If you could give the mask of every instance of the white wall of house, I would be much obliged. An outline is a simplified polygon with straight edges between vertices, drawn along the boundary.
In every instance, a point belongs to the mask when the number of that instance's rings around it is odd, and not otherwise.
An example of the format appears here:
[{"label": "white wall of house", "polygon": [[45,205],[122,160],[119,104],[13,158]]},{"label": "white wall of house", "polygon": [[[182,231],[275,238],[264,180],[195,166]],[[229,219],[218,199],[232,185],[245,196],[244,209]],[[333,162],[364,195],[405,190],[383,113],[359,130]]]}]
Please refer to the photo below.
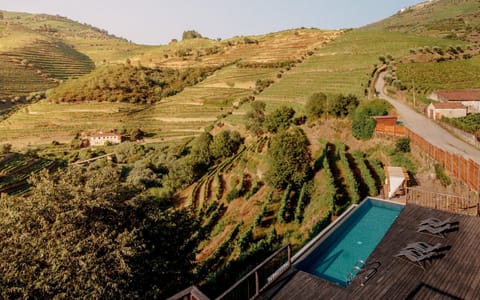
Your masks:
[{"label": "white wall of house", "polygon": [[93,136],[89,137],[89,140],[90,146],[102,146],[106,143],[108,142],[112,144],[117,144],[121,143],[121,136],[117,135],[113,135],[111,136]]},{"label": "white wall of house", "polygon": [[443,116],[450,118],[454,118],[463,117],[467,115],[467,109],[463,108],[463,109],[459,108],[445,109],[441,109],[435,108],[433,103],[432,103],[427,107],[428,117],[435,120],[439,120]]},{"label": "white wall of house", "polygon": [[467,107],[468,108],[468,112],[473,113],[479,113],[480,111],[480,101],[462,101],[461,103]]}]

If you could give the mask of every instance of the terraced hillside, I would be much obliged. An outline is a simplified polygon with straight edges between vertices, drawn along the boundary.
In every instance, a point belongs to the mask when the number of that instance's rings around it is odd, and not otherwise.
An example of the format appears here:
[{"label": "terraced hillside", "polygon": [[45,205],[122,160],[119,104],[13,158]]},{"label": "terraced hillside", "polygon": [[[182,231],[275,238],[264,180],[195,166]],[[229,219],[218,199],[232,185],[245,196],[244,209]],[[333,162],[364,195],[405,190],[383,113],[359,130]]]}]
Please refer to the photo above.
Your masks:
[{"label": "terraced hillside", "polygon": [[444,47],[451,45],[452,41],[445,39],[426,37],[402,33],[374,30],[357,29],[347,32],[332,42],[321,48],[306,60],[284,75],[281,81],[273,85],[257,98],[269,102],[287,102],[304,103],[308,97],[315,92],[322,92],[328,94],[342,93],[347,94],[351,93],[360,97],[364,97],[376,65],[380,63],[379,56],[391,55],[396,59],[401,58],[409,53],[409,49],[418,47],[438,45]]},{"label": "terraced hillside", "polygon": [[434,0],[424,2],[414,6],[405,8],[393,16],[367,26],[367,28],[404,32],[440,37],[444,37],[474,41],[480,41],[480,2],[473,0]]},{"label": "terraced hillside", "polygon": [[11,26],[16,26],[40,35],[45,38],[51,41],[61,41],[68,45],[73,46],[76,50],[89,56],[96,64],[100,64],[111,61],[124,60],[128,57],[133,55],[136,51],[145,48],[145,46],[133,44],[124,39],[116,37],[103,30],[87,24],[82,24],[61,16],[57,16],[42,14],[33,14],[3,11],[4,19],[4,23],[7,23]]},{"label": "terraced hillside", "polygon": [[15,194],[22,193],[28,190],[29,186],[27,180],[31,175],[43,169],[53,167],[53,161],[48,160],[41,158],[37,158],[17,153],[9,153],[7,154],[0,155],[0,194],[3,193]]},{"label": "terraced hillside", "polygon": [[94,69],[94,65],[90,58],[61,42],[54,42],[38,40],[26,46],[11,52],[4,53],[14,61],[21,62],[29,67],[42,72],[41,74],[49,78],[65,80],[71,78],[75,78],[88,73]]},{"label": "terraced hillside", "polygon": [[[231,113],[234,105],[237,106],[241,102],[249,101],[273,82],[281,81],[283,74],[291,72],[293,64],[297,64],[308,55],[308,50],[313,53],[338,36],[339,32],[300,29],[277,33],[280,40],[275,42],[275,34],[259,38],[259,44],[253,43],[232,45],[223,57],[220,53],[204,56],[197,66],[225,65],[209,77],[194,86],[189,87],[172,97],[165,98],[153,106],[144,105],[128,106],[127,110],[118,111],[119,104],[100,103],[96,104],[88,103],[70,105],[50,103],[37,103],[18,113],[0,124],[0,140],[20,145],[31,143],[49,143],[53,140],[66,141],[81,130],[101,130],[141,128],[149,133],[150,141],[159,141],[167,139],[196,135],[218,118]],[[173,66],[178,57],[169,58],[163,66]],[[186,60],[195,60],[189,56]],[[131,62],[135,66],[135,58]],[[49,119],[44,119],[48,113]],[[165,58],[161,56],[160,61]]]},{"label": "terraced hillside", "polygon": [[[261,137],[232,157],[219,164],[183,193],[185,201],[193,206],[203,221],[199,234],[206,241],[199,245],[197,257],[198,264],[197,271],[205,281],[201,283],[203,289],[212,296],[219,292],[218,286],[228,286],[235,278],[231,275],[237,273],[235,261],[242,256],[250,257],[248,263],[253,265],[264,248],[277,243],[281,244],[289,242],[296,248],[300,247],[303,243],[329,223],[332,217],[342,211],[351,203],[356,203],[366,195],[377,195],[383,174],[376,160],[359,151],[346,150],[345,145],[339,142],[322,141],[318,147],[313,148],[316,169],[310,180],[300,187],[294,188],[290,186],[283,190],[275,190],[266,184],[262,175],[267,165],[269,141],[267,137]],[[249,265],[241,264],[241,270],[245,272]]]},{"label": "terraced hillside", "polygon": [[39,75],[39,73],[35,71],[35,69],[21,64],[17,62],[12,61],[12,59],[6,55],[0,55],[0,98],[25,95],[31,92],[45,90],[53,87],[57,85],[54,81]]},{"label": "terraced hillside", "polygon": [[44,91],[57,85],[60,80],[78,77],[89,72],[94,69],[94,65],[90,58],[60,41],[51,39],[24,27],[0,21],[0,28],[2,33],[0,36],[0,53],[1,75],[0,80],[3,84],[0,92],[3,97],[8,97],[23,96],[31,92]]}]

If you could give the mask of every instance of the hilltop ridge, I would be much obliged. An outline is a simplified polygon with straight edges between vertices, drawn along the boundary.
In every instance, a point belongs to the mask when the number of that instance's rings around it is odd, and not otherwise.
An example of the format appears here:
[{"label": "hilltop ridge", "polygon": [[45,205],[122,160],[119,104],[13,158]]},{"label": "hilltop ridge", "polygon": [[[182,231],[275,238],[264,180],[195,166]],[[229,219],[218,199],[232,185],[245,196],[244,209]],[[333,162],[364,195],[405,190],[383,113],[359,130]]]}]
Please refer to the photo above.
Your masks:
[{"label": "hilltop ridge", "polygon": [[408,7],[402,9],[392,16],[366,26],[363,28],[372,29],[376,29],[409,33],[469,41],[480,41],[480,2],[477,0],[430,0]]}]

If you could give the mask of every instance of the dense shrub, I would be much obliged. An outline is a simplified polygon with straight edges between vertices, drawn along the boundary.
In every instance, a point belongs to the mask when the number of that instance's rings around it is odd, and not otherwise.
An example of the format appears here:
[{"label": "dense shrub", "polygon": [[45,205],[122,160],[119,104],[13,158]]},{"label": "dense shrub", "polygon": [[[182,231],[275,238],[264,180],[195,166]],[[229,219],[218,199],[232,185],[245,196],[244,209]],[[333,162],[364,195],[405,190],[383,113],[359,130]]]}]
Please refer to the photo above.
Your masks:
[{"label": "dense shrub", "polygon": [[272,133],[275,133],[281,130],[288,129],[292,123],[292,120],[295,114],[295,111],[292,107],[282,106],[274,111],[266,117],[265,122],[265,126],[268,131]]},{"label": "dense shrub", "polygon": [[410,144],[410,138],[406,137],[402,137],[404,138],[400,138],[397,142],[396,140],[395,147],[396,151],[401,151],[399,152],[407,153],[411,151]]},{"label": "dense shrub", "polygon": [[375,120],[370,117],[375,116],[380,116],[388,114],[388,109],[392,106],[383,100],[377,99],[371,101],[365,102],[359,105],[355,110],[353,114],[352,121],[352,132],[353,136],[359,139],[365,140],[370,138],[373,134],[375,129],[376,124]]},{"label": "dense shrub", "polygon": [[212,141],[210,144],[210,151],[211,155],[215,158],[222,158],[229,157],[236,153],[242,143],[242,136],[236,131],[224,130],[214,136]]},{"label": "dense shrub", "polygon": [[329,100],[329,105],[328,110],[331,115],[338,117],[345,117],[355,110],[355,108],[359,105],[359,101],[357,97],[353,95],[348,95],[346,96],[341,94],[336,96],[332,98],[334,99]]}]

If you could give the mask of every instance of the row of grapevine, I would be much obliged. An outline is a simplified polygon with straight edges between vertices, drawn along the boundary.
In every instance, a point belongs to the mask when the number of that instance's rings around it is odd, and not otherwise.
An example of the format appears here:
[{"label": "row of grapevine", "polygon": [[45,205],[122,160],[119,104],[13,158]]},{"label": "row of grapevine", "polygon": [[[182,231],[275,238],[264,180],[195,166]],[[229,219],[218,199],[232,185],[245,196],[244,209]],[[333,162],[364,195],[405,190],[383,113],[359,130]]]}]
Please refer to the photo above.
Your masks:
[{"label": "row of grapevine", "polygon": [[[326,188],[325,198],[329,200],[330,205],[329,210],[335,211],[336,207],[336,196],[338,192],[335,184],[335,180],[333,175],[329,161],[328,156],[328,151],[327,150],[327,155],[324,156],[323,171]],[[328,145],[329,144],[325,143],[325,148],[326,150],[328,146]]]},{"label": "row of grapevine", "polygon": [[351,202],[355,204],[360,201],[360,195],[359,184],[353,173],[348,160],[346,156],[346,148],[344,144],[340,142],[336,142],[337,153],[344,170],[346,178],[347,183],[349,188]]},{"label": "row of grapevine", "polygon": [[279,210],[278,209],[277,218],[277,222],[282,223],[286,223],[287,220],[286,215],[289,197],[290,197],[290,193],[292,188],[292,186],[290,183],[285,190],[282,197]]},{"label": "row of grapevine", "polygon": [[224,241],[215,251],[212,255],[201,264],[197,269],[197,274],[205,274],[209,273],[214,270],[216,266],[220,263],[220,261],[228,252],[227,250],[232,247],[233,243],[239,232],[240,228],[243,224],[243,221],[237,224]]},{"label": "row of grapevine", "polygon": [[255,226],[261,226],[263,218],[264,218],[268,211],[268,207],[269,203],[271,203],[273,199],[273,190],[271,190],[268,195],[267,198],[267,199],[262,206],[260,213],[255,217],[254,222]]},{"label": "row of grapevine", "polygon": [[378,195],[378,192],[375,180],[365,162],[365,155],[363,152],[357,151],[353,151],[352,155],[353,155],[356,164],[360,170],[363,180],[367,186],[368,188],[369,195],[373,196]]},{"label": "row of grapevine", "polygon": [[199,236],[203,239],[205,239],[209,237],[210,233],[219,220],[223,215],[226,210],[223,204],[217,201],[213,201],[208,210],[213,210],[213,211],[210,216],[206,215],[207,219],[204,221],[202,226],[199,231]]},{"label": "row of grapevine", "polygon": [[307,182],[305,182],[302,187],[298,200],[297,205],[295,212],[295,220],[297,224],[301,224],[303,220],[303,216],[305,205],[308,195],[307,186]]}]

